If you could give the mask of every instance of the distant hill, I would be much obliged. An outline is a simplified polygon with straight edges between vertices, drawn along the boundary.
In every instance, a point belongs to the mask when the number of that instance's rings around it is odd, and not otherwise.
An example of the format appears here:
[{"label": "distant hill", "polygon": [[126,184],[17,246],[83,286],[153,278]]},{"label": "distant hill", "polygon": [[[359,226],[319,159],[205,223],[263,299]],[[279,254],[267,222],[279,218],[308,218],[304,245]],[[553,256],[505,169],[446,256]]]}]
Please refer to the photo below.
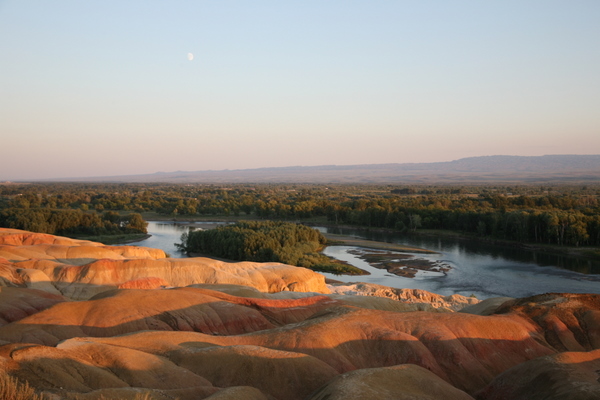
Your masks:
[{"label": "distant hill", "polygon": [[60,181],[112,182],[161,182],[184,183],[368,183],[445,184],[510,183],[553,183],[600,182],[600,155],[556,155],[534,156],[509,156],[497,155],[465,158],[449,162],[345,165],[301,166],[236,170],[224,170],[160,172],[152,174],[102,177],[83,177],[67,179],[60,179]]}]

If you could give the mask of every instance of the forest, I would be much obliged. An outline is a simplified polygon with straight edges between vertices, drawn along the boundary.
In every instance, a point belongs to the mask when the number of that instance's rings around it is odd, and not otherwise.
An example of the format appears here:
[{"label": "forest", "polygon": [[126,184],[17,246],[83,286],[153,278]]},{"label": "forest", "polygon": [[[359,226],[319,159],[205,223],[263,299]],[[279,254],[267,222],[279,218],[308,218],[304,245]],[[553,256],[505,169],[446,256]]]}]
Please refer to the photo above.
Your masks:
[{"label": "forest", "polygon": [[147,233],[147,223],[139,213],[132,213],[122,214],[116,211],[94,212],[88,212],[78,208],[65,208],[61,209],[45,207],[25,207],[17,202],[5,201],[0,209],[0,226],[2,227],[74,237],[86,237],[91,236],[95,237],[121,235],[138,235]]},{"label": "forest", "polygon": [[198,253],[227,259],[243,261],[270,262],[278,262],[312,269],[316,271],[357,275],[365,272],[346,263],[339,262],[319,253],[328,241],[318,230],[300,224],[278,221],[242,221],[232,225],[222,226],[215,229],[195,231],[183,234],[181,238],[182,243],[176,245],[186,253]]},{"label": "forest", "polygon": [[[230,185],[190,184],[31,183],[0,185],[0,225],[9,227],[62,234],[79,229],[112,229],[115,225],[124,228],[141,225],[137,217],[133,224],[123,220],[116,223],[111,220],[116,212],[125,219],[128,213],[138,214],[146,218],[191,219],[216,218],[270,220],[312,222],[373,228],[383,228],[406,232],[416,232],[427,230],[458,232],[483,238],[563,246],[600,246],[600,185],[513,185],[507,186],[375,185],[241,184]],[[80,225],[58,223],[63,212],[66,220],[80,220]]]}]

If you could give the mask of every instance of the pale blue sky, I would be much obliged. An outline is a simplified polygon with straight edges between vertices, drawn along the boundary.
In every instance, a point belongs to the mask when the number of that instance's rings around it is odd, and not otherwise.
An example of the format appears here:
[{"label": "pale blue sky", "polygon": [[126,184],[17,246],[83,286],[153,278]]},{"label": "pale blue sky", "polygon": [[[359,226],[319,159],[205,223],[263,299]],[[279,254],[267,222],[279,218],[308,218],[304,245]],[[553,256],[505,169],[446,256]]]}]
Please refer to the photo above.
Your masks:
[{"label": "pale blue sky", "polygon": [[398,1],[52,1],[0,0],[0,180],[10,180],[151,173],[158,171],[240,169],[278,166],[449,161],[464,157],[486,155],[600,154],[600,0]]}]

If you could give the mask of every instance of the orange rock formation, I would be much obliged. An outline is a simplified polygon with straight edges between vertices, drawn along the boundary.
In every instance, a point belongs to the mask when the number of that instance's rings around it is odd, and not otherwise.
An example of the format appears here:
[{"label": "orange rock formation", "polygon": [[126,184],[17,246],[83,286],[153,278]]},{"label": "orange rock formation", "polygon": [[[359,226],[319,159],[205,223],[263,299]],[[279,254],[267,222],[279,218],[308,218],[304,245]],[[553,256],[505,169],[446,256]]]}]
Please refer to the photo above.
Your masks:
[{"label": "orange rock formation", "polygon": [[[152,249],[105,246],[101,244],[11,230],[0,231],[0,373],[9,374],[58,399],[134,399],[144,394],[153,399],[310,399],[483,399],[597,399],[600,392],[600,294],[544,294],[525,299],[490,299],[478,304],[476,300],[458,297],[446,298],[430,293],[359,284],[330,294],[322,276],[308,270],[275,263],[228,263],[204,258],[168,259]],[[454,312],[465,305],[464,312]]]}]

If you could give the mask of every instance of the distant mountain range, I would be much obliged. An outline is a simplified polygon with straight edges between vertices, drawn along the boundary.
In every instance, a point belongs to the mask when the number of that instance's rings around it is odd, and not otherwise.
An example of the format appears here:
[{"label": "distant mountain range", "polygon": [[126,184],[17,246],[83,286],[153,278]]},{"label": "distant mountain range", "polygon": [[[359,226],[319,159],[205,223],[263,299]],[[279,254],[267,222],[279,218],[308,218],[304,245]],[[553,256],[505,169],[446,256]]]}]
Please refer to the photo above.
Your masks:
[{"label": "distant mountain range", "polygon": [[236,170],[159,172],[154,174],[60,179],[60,181],[112,182],[213,183],[362,183],[429,184],[538,183],[600,183],[600,155],[556,155],[534,156],[509,156],[498,155],[494,156],[472,157],[446,162],[349,165],[298,166]]}]

